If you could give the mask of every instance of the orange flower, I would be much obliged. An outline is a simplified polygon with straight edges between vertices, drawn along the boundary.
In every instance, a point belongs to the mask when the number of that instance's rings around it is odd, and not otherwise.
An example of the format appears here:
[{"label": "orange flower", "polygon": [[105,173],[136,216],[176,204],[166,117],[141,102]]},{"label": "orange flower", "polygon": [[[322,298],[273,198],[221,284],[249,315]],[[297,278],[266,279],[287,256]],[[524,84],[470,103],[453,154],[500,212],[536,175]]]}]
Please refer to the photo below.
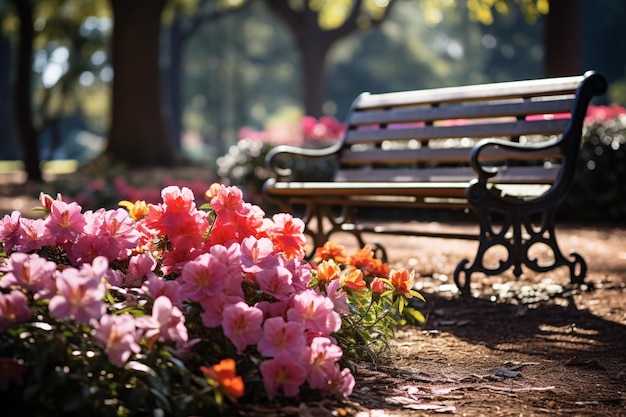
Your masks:
[{"label": "orange flower", "polygon": [[320,263],[317,268],[318,273],[317,277],[319,282],[323,282],[327,283],[332,281],[338,278],[341,271],[338,264],[334,260],[330,259],[331,260],[326,260]]},{"label": "orange flower", "polygon": [[358,269],[352,269],[347,271],[342,279],[342,283],[343,287],[356,291],[361,290],[367,288],[367,284],[363,278],[363,272]]},{"label": "orange flower", "polygon": [[127,209],[129,213],[129,217],[136,221],[140,220],[147,215],[149,210],[147,205],[145,201],[138,200],[133,203],[124,199],[117,204]]},{"label": "orange flower", "polygon": [[371,267],[370,274],[371,275],[377,277],[388,277],[389,275],[389,268],[387,264],[382,262],[382,260],[375,258],[370,266]]},{"label": "orange flower", "polygon": [[378,278],[374,278],[371,283],[371,289],[372,293],[382,294],[382,293],[386,291],[387,287],[384,281]]},{"label": "orange flower", "polygon": [[389,272],[387,264],[383,263],[381,260],[374,257],[374,251],[370,245],[365,245],[362,249],[358,249],[353,256],[350,256],[347,261],[348,264],[353,266],[356,268],[361,269],[366,276],[372,276],[387,277]]},{"label": "orange flower", "polygon": [[230,358],[221,360],[218,364],[209,367],[201,366],[200,370],[219,385],[219,390],[228,398],[233,402],[234,402],[244,394],[244,386],[243,379],[236,375],[236,367],[234,359]]},{"label": "orange flower", "polygon": [[348,258],[347,263],[359,269],[364,269],[369,271],[371,266],[374,261],[373,252],[371,245],[366,245],[361,249],[357,249],[354,254]]},{"label": "orange flower", "polygon": [[399,270],[392,269],[390,272],[390,280],[397,291],[401,292],[408,298],[412,297],[411,289],[412,289],[414,283],[414,279],[415,271],[408,272],[406,269],[403,268]]},{"label": "orange flower", "polygon": [[314,260],[315,264],[323,261],[332,259],[337,263],[342,264],[346,263],[345,248],[335,242],[327,241],[323,246],[316,249]]}]

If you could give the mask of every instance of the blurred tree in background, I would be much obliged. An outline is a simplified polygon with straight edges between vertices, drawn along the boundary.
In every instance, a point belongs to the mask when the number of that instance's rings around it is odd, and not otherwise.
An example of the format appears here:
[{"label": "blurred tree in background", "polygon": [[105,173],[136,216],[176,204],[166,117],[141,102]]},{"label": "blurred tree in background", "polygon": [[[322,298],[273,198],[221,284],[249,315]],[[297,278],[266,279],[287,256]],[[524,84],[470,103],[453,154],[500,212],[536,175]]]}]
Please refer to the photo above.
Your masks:
[{"label": "blurred tree in background", "polygon": [[162,13],[167,0],[111,0],[114,25],[111,48],[114,75],[112,94],[111,121],[106,152],[116,161],[122,162],[130,166],[148,166],[173,165],[176,156],[168,135],[162,109],[159,58],[160,53],[159,40]]},{"label": "blurred tree in background", "polygon": [[[53,159],[52,150],[62,145],[61,123],[65,119],[81,112],[80,100],[81,95],[77,93],[77,85],[81,74],[89,65],[89,59],[94,52],[102,48],[102,39],[98,37],[78,36],[85,19],[98,14],[102,7],[102,1],[93,1],[80,3],[57,0],[34,2],[26,0],[11,0],[15,14],[8,14],[8,8],[4,10],[5,14],[4,25],[5,31],[17,33],[13,55],[7,54],[7,62],[15,62],[13,70],[14,78],[11,91],[14,126],[21,145],[25,169],[30,180],[41,180],[40,157],[42,153],[41,136],[45,134],[48,139],[48,148],[51,154],[45,154],[46,159]],[[33,79],[34,73],[39,73],[40,77]]]},{"label": "blurred tree in background", "polygon": [[[68,158],[85,162],[107,150],[116,159],[133,166],[174,163],[180,153],[209,164],[238,138],[237,131],[246,125],[261,128],[272,120],[300,118],[303,114],[332,114],[341,120],[354,97],[363,90],[386,91],[537,77],[545,74],[546,54],[555,53],[546,48],[544,34],[554,29],[543,15],[548,11],[548,0],[332,0],[136,0],[15,0],[0,3],[3,30],[0,42],[0,129],[3,139],[2,159],[21,158],[26,161]],[[626,15],[625,4],[604,5],[588,0],[574,0],[581,4],[582,38],[599,43],[604,33],[586,19],[588,14],[619,35],[618,17]],[[603,52],[604,47],[582,49],[581,65],[594,66]],[[29,44],[27,28],[34,37],[30,54],[19,54],[19,45]],[[20,133],[22,149],[15,151],[15,133]],[[8,128],[9,118],[20,123],[15,131]],[[626,67],[608,77],[618,81]],[[22,13],[27,5],[33,11],[30,19]],[[13,104],[6,98],[11,95],[22,102]]]},{"label": "blurred tree in background", "polygon": [[300,60],[300,84],[304,113],[316,117],[323,115],[323,106],[327,98],[326,57],[330,49],[336,42],[358,30],[373,27],[378,27],[390,13],[392,7],[398,0],[379,1],[369,0],[309,1],[296,2],[289,0],[265,0],[269,9],[282,20],[292,34]]}]

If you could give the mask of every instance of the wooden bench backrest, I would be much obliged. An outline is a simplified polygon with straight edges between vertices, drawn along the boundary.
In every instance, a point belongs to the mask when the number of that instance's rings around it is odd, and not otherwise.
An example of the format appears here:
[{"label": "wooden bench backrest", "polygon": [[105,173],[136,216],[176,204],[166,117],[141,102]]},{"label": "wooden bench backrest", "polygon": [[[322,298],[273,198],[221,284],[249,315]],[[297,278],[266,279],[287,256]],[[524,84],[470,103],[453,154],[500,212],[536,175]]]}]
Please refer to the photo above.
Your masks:
[{"label": "wooden bench backrest", "polygon": [[[339,156],[339,164],[334,181],[467,181],[477,176],[469,166],[469,150],[481,138],[495,138],[524,143],[531,142],[543,143],[556,140],[566,129],[575,100],[576,91],[584,76],[558,78],[378,94],[363,93],[354,101],[347,120],[347,129]],[[548,155],[534,153],[513,154],[492,148],[482,155],[482,159],[496,165],[507,165],[506,173],[494,178],[495,183],[516,183],[551,184],[556,178],[560,156],[556,151]]]}]

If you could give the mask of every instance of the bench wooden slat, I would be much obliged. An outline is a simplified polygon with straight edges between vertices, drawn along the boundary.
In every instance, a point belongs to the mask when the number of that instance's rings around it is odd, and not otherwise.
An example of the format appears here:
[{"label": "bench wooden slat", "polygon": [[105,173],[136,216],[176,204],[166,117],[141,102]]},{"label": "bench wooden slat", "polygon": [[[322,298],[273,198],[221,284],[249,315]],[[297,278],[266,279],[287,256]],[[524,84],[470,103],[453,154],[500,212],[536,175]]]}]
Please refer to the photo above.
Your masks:
[{"label": "bench wooden slat", "polygon": [[362,130],[351,130],[346,133],[345,143],[351,145],[365,143],[380,143],[384,140],[415,140],[424,141],[432,139],[455,138],[471,137],[476,138],[505,137],[543,134],[548,135],[561,133],[570,121],[565,119],[525,121],[496,123],[485,123],[451,126],[429,126],[408,128],[388,129],[382,134],[380,129]]},{"label": "bench wooden slat", "polygon": [[522,97],[530,97],[567,94],[576,91],[583,78],[582,75],[557,79],[550,79],[517,81],[484,85],[474,85],[458,87],[449,87],[416,91],[411,91],[376,94],[363,94],[356,100],[355,107],[360,109],[373,108],[399,107],[408,105],[454,103],[473,101]]},{"label": "bench wooden slat", "polygon": [[[426,163],[434,161],[445,164],[450,163],[469,163],[469,155],[472,148],[429,148],[407,149],[389,149],[385,150],[377,148],[358,151],[346,149],[341,152],[340,159],[341,164],[347,166],[355,166],[373,164],[409,164]],[[494,148],[490,148],[485,150],[481,156],[481,160],[487,162],[492,162],[506,160],[525,161],[529,161],[541,159],[559,159],[563,156],[555,147],[548,152],[544,151],[530,152],[518,152],[514,153],[505,150]]]},{"label": "bench wooden slat", "polygon": [[295,198],[302,196],[313,196],[317,199],[331,196],[335,198],[351,198],[355,196],[420,196],[465,198],[465,192],[468,182],[431,183],[423,182],[403,183],[373,182],[291,182],[278,182],[267,192],[275,196],[291,196]]},{"label": "bench wooden slat", "polygon": [[[467,183],[476,177],[475,172],[469,167],[447,168],[424,168],[416,169],[411,167],[395,169],[356,169],[352,170],[342,169],[336,173],[335,181],[342,182],[361,182],[366,183],[370,181],[377,182],[384,181],[404,183],[409,182],[422,182],[443,183],[458,182]],[[498,171],[498,175],[492,178],[490,182],[501,183],[525,183],[550,184],[554,182],[558,174],[559,166],[553,166],[548,168],[540,166],[512,166]]]},{"label": "bench wooden slat", "polygon": [[[429,208],[434,209],[445,208],[466,209],[471,207],[469,201],[462,197],[421,197],[400,195],[392,196],[357,196],[353,195],[333,196],[316,196],[316,202],[323,205],[348,206],[387,207],[391,206],[402,208]],[[291,204],[305,204],[310,203],[310,199],[306,198],[291,197],[289,200]]]},{"label": "bench wooden slat", "polygon": [[[394,184],[375,182],[346,182],[336,183],[334,187],[331,182],[281,182],[271,189],[270,195],[277,197],[288,197],[291,203],[309,203],[312,196],[318,204],[340,204],[349,203],[356,205],[367,203],[367,205],[388,205],[395,206],[401,203],[408,205],[419,203],[423,206],[432,203],[443,203],[455,205],[469,205],[465,193],[468,183],[460,182],[441,183],[437,184],[413,182],[401,184]],[[509,195],[532,197],[541,195],[549,189],[549,184],[504,184],[496,186]]]},{"label": "bench wooden slat", "polygon": [[487,118],[495,118],[509,116],[522,117],[532,115],[547,115],[569,113],[574,101],[574,94],[552,100],[532,101],[517,99],[511,102],[485,105],[455,105],[432,107],[378,109],[367,111],[359,111],[359,109],[352,113],[347,123],[351,127],[363,125],[384,124],[415,122],[431,122],[439,120],[445,120]]}]

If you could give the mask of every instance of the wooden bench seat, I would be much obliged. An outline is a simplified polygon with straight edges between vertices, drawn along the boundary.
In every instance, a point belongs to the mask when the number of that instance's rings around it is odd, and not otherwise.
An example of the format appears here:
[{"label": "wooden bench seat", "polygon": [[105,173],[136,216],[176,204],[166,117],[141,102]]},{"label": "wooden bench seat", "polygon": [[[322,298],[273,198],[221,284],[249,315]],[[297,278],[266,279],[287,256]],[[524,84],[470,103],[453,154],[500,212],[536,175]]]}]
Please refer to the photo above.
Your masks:
[{"label": "wooden bench seat", "polygon": [[[470,276],[474,271],[496,276],[513,266],[516,277],[521,275],[523,265],[537,271],[547,271],[560,266],[569,266],[572,283],[582,284],[587,266],[580,255],[573,253],[570,261],[561,254],[554,232],[554,213],[570,187],[580,144],[583,123],[588,105],[593,96],[603,94],[606,89],[606,80],[597,73],[589,72],[578,76],[377,94],[363,93],[354,101],[346,121],[347,129],[342,141],[325,149],[306,149],[283,145],[275,148],[267,155],[266,163],[273,176],[264,185],[264,195],[284,210],[292,212],[298,204],[306,207],[304,220],[315,247],[321,246],[336,232],[349,231],[364,245],[363,233],[416,234],[405,230],[364,227],[356,214],[359,207],[389,207],[451,209],[470,209],[477,215],[480,231],[478,235],[436,234],[442,237],[479,239],[479,247],[474,261],[465,260],[457,266],[454,280],[464,295],[470,291]],[[330,181],[310,181],[292,178],[293,171],[287,167],[313,159],[331,158],[336,169]],[[553,252],[554,263],[541,266],[528,255],[530,247],[542,243]],[[483,261],[484,253],[493,246],[503,246],[508,254],[497,267],[487,267]],[[414,219],[421,219],[417,210]]]}]

